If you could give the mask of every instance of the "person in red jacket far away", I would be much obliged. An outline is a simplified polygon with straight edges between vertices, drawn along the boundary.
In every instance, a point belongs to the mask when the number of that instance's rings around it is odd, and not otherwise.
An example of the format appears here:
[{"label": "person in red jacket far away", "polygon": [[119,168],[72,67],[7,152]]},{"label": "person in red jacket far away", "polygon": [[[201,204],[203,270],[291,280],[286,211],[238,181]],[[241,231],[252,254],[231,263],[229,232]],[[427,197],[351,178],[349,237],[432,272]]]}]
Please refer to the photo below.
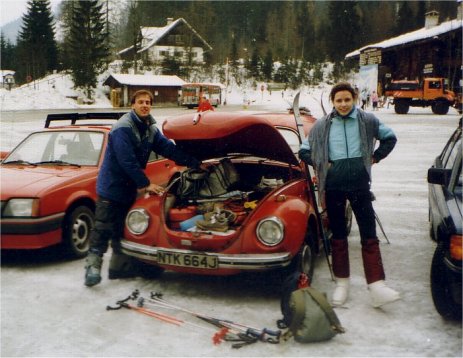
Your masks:
[{"label": "person in red jacket far away", "polygon": [[203,97],[202,97],[198,106],[197,112],[203,112],[209,110],[215,111],[213,107],[207,98],[205,96]]}]

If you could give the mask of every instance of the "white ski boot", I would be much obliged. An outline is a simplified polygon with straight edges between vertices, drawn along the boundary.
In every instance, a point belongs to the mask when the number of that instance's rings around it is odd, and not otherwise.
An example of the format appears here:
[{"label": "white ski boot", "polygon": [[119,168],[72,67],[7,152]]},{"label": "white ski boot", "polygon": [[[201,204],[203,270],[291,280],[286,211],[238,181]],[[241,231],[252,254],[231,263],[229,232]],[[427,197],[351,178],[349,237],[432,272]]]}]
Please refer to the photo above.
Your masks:
[{"label": "white ski boot", "polygon": [[396,291],[386,286],[385,280],[380,280],[375,282],[368,285],[368,289],[369,289],[373,307],[377,308],[382,306],[386,304],[394,302],[400,299],[400,294]]},{"label": "white ski boot", "polygon": [[336,286],[332,296],[332,304],[334,307],[338,307],[344,305],[347,300],[349,291],[350,279],[348,278],[336,278]]}]

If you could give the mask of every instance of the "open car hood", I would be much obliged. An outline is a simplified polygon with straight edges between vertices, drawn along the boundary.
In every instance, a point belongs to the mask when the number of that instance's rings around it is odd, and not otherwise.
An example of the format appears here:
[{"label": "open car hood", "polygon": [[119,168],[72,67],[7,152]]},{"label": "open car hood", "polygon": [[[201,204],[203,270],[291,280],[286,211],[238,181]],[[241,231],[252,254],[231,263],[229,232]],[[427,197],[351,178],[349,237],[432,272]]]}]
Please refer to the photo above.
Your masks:
[{"label": "open car hood", "polygon": [[179,116],[167,119],[163,124],[163,133],[169,138],[174,140],[179,148],[200,160],[204,160],[236,154],[247,154],[291,164],[298,165],[298,160],[284,138],[265,115],[259,115],[219,112],[206,112]]}]

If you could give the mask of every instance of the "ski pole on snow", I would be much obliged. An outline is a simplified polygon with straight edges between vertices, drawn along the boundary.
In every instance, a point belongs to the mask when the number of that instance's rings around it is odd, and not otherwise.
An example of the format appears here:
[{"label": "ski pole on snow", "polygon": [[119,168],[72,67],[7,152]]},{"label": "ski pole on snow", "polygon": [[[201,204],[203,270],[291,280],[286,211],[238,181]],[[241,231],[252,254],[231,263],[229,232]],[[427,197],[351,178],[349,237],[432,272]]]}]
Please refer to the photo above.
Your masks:
[{"label": "ski pole on snow", "polygon": [[188,321],[182,320],[172,316],[163,313],[150,310],[146,308],[132,305],[126,302],[131,299],[135,299],[137,297],[132,294],[132,295],[123,300],[116,301],[116,306],[107,306],[106,309],[109,310],[118,310],[122,308],[127,308],[146,315],[157,319],[161,321],[173,324],[179,326],[185,324],[198,328],[214,332],[213,341],[214,345],[220,344],[224,339],[227,340],[228,328],[223,328],[218,331]]},{"label": "ski pole on snow", "polygon": [[162,298],[162,293],[151,292],[151,299],[140,298],[138,303],[143,305],[145,301],[151,304],[161,305],[164,307],[173,309],[185,312],[205,321],[220,327],[226,327],[232,329],[237,330],[247,336],[265,342],[277,344],[279,341],[281,334],[281,330],[274,330],[266,328],[260,329],[228,320],[220,319],[195,312],[168,302]]}]

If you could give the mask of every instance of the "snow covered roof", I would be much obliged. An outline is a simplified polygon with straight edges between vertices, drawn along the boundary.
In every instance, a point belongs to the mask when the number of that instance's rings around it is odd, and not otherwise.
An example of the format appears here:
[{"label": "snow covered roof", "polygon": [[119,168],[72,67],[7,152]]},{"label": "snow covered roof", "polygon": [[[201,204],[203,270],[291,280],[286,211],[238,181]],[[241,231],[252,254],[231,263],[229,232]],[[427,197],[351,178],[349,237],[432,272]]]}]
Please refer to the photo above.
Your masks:
[{"label": "snow covered roof", "polygon": [[180,87],[186,82],[177,76],[173,75],[145,75],[123,74],[111,74],[104,82],[105,85],[111,81],[111,77],[120,84],[126,85],[139,86],[178,86]]},{"label": "snow covered roof", "polygon": [[5,76],[14,76],[15,72],[16,71],[10,70],[0,70],[0,83],[3,83]]},{"label": "snow covered roof", "polygon": [[406,44],[430,38],[453,31],[453,30],[462,29],[463,25],[463,20],[454,19],[454,20],[447,21],[433,27],[429,28],[424,27],[420,29],[391,38],[374,44],[370,44],[363,47],[347,54],[344,58],[349,58],[359,56],[362,51],[369,48],[382,48],[384,49]]},{"label": "snow covered roof", "polygon": [[[210,51],[212,48],[193,28],[184,18],[180,18],[176,20],[169,23],[163,27],[140,27],[140,32],[143,39],[147,40],[147,44],[137,51],[139,53],[145,51],[157,43],[165,36],[174,28],[181,23],[184,23],[204,44]],[[127,48],[120,51],[119,54],[126,52],[131,49],[133,49],[133,45]]]}]

